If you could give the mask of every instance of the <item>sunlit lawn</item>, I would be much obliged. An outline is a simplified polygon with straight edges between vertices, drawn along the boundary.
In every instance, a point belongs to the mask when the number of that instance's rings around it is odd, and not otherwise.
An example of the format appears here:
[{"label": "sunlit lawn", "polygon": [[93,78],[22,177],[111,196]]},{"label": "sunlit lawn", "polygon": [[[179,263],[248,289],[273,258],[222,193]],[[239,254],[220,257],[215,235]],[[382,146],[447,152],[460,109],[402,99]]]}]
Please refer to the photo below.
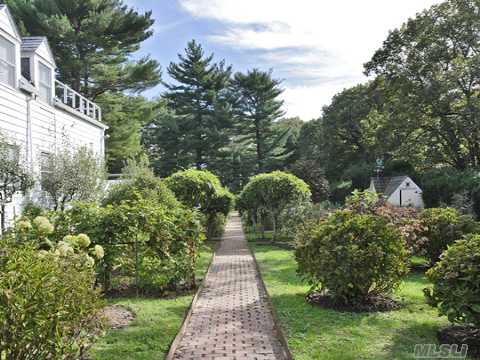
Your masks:
[{"label": "sunlit lawn", "polygon": [[303,298],[309,287],[302,283],[296,273],[296,265],[292,251],[268,245],[252,244],[265,282],[277,312],[291,351],[296,360],[329,359],[341,360],[376,359],[414,359],[413,354],[414,345],[418,343],[436,343],[436,332],[439,327],[448,324],[447,320],[437,316],[436,310],[425,304],[422,289],[428,285],[422,273],[415,272],[409,275],[395,295],[405,306],[401,309],[393,312],[364,314],[342,313],[307,304]]},{"label": "sunlit lawn", "polygon": [[[99,340],[90,353],[91,359],[106,360],[134,360],[154,360],[163,359],[168,352],[170,345],[181,326],[185,315],[194,295],[188,295],[170,299],[132,298],[115,299],[112,303],[125,305],[133,309],[137,316],[131,325],[123,329],[109,331],[106,336]],[[198,278],[203,278],[211,258],[212,252],[210,248],[205,248],[201,254],[198,269],[196,273]]]}]

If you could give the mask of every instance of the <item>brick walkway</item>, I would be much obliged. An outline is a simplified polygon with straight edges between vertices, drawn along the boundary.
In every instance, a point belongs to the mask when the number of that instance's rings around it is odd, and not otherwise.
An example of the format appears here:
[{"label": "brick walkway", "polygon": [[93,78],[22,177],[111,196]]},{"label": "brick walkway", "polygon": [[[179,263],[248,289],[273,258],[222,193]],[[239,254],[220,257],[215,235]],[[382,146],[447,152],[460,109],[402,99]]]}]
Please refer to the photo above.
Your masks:
[{"label": "brick walkway", "polygon": [[184,330],[178,340],[172,359],[212,359],[237,360],[246,359],[253,360],[288,359],[287,352],[279,339],[266,294],[263,287],[252,255],[243,234],[239,217],[234,215],[227,225],[226,232],[207,275],[204,286],[193,305],[191,314],[184,326]]}]

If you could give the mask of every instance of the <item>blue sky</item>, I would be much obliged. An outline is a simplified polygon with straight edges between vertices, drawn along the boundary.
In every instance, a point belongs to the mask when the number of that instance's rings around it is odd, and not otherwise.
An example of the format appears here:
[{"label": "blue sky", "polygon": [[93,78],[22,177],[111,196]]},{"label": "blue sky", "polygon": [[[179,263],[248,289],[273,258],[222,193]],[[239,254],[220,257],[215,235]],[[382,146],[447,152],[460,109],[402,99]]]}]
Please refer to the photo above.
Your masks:
[{"label": "blue sky", "polygon": [[[207,52],[213,52],[217,60],[224,59],[233,66],[235,71],[244,71],[249,68],[272,69],[275,77],[283,80],[285,109],[288,116],[299,116],[305,120],[319,117],[323,106],[328,104],[334,94],[348,87],[367,80],[362,73],[362,66],[382,43],[389,31],[397,27],[420,11],[440,1],[436,0],[327,0],[130,0],[126,0],[127,4],[141,11],[152,10],[155,21],[153,36],[145,42],[137,56],[149,54],[160,62],[164,71],[164,80],[169,81],[166,68],[171,61],[176,61],[178,53],[182,52],[189,40],[196,39],[202,44]],[[159,86],[143,94],[149,97],[158,96],[163,88]]]}]

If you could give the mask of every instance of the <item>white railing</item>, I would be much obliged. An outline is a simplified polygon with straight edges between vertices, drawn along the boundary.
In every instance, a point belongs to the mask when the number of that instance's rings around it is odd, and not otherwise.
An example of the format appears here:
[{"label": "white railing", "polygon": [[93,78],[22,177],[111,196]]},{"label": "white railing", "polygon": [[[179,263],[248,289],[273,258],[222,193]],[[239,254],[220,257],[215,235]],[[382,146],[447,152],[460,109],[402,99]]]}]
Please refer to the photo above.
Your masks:
[{"label": "white railing", "polygon": [[102,121],[102,115],[101,108],[93,102],[89,100],[68,86],[64,84],[57,80],[55,80],[55,96],[57,100],[80,113],[88,117],[98,121]]}]

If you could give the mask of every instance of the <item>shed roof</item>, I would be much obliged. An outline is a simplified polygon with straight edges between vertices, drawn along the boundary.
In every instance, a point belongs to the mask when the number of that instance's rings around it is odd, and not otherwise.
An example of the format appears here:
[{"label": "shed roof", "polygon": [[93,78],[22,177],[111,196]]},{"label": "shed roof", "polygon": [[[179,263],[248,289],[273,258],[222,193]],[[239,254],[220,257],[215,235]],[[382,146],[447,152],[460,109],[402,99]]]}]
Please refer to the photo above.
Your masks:
[{"label": "shed roof", "polygon": [[408,176],[404,175],[403,176],[385,177],[372,177],[371,180],[373,182],[376,192],[384,195],[388,197],[393,194],[398,187],[402,184],[404,180],[408,178]]}]

